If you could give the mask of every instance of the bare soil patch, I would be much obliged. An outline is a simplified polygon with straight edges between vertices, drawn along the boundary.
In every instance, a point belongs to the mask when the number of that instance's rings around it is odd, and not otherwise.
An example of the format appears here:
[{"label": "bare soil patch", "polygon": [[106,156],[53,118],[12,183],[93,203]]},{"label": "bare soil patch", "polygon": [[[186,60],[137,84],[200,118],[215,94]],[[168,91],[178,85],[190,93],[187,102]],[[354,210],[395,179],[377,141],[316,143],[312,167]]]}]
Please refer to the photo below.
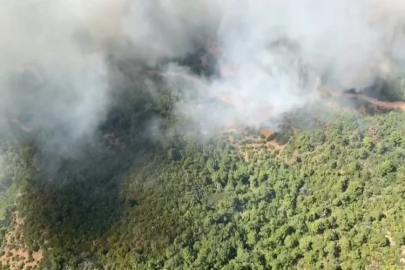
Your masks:
[{"label": "bare soil patch", "polygon": [[244,134],[242,128],[234,128],[228,129],[222,132],[225,136],[226,140],[232,145],[233,145],[241,157],[242,156],[246,161],[250,159],[249,152],[252,151],[256,153],[268,151],[276,151],[274,150],[282,151],[286,145],[282,145],[277,142],[276,139],[272,139],[270,138],[276,134],[273,130],[267,128],[261,129],[259,133],[256,137],[252,135],[248,135]]},{"label": "bare soil patch", "polygon": [[2,255],[0,257],[0,263],[5,266],[8,266],[11,270],[24,269],[24,270],[31,269],[38,269],[38,266],[43,257],[43,252],[41,249],[34,251],[29,250],[28,246],[24,243],[23,238],[24,219],[18,216],[18,213],[16,213],[12,223],[7,231],[5,239],[0,249]]},{"label": "bare soil patch", "polygon": [[400,109],[405,111],[405,101],[391,101],[393,102],[386,101],[382,101],[375,98],[373,98],[364,94],[358,93],[343,93],[341,94],[335,94],[334,96],[339,98],[340,97],[348,98],[352,99],[356,99],[364,101],[380,108],[392,110],[396,109]]}]

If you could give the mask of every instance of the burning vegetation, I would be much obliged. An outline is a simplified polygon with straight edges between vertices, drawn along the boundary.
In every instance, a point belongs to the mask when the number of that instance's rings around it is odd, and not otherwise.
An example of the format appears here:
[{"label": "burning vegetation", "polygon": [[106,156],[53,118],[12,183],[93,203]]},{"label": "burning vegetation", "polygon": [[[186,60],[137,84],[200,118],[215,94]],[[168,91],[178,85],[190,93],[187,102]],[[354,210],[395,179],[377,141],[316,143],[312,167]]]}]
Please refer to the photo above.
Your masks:
[{"label": "burning vegetation", "polygon": [[344,0],[327,3],[317,0],[299,2],[206,0],[191,4],[186,1],[111,1],[16,1],[1,4],[0,15],[3,21],[0,32],[4,38],[0,51],[0,241],[0,269],[328,269],[375,269],[404,267],[405,235],[403,231],[405,165],[405,87],[402,67],[403,31],[405,6],[402,1]]}]

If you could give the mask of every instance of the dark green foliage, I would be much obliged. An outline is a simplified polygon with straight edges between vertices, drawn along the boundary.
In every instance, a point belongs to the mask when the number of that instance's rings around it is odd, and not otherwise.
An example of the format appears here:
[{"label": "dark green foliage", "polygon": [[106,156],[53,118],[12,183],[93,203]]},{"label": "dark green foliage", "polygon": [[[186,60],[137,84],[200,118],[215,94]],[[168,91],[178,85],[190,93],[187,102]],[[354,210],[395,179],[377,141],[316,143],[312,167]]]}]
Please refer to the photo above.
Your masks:
[{"label": "dark green foliage", "polygon": [[[247,269],[264,269],[268,267],[290,269],[295,267],[337,269],[347,264],[358,269],[373,264],[386,265],[399,264],[399,253],[391,251],[390,242],[385,235],[388,230],[398,242],[402,241],[403,215],[402,187],[404,154],[400,146],[382,133],[378,125],[385,125],[387,117],[404,118],[403,114],[395,113],[363,121],[373,121],[359,127],[359,119],[350,117],[338,118],[325,129],[321,126],[313,131],[301,132],[291,138],[285,149],[279,156],[286,160],[300,160],[289,165],[262,155],[251,161],[243,161],[230,147],[219,140],[213,140],[201,146],[187,140],[181,141],[176,148],[168,148],[166,154],[145,155],[133,164],[129,174],[119,181],[119,189],[109,181],[103,182],[101,175],[110,175],[103,171],[99,173],[97,190],[108,186],[108,197],[103,197],[101,192],[97,193],[97,204],[101,204],[102,209],[93,205],[85,214],[93,223],[75,223],[74,218],[80,217],[79,211],[85,211],[83,203],[91,202],[90,181],[88,186],[74,182],[86,191],[86,196],[79,196],[79,190],[69,189],[69,193],[80,200],[71,203],[66,199],[62,204],[63,190],[52,190],[54,204],[60,200],[62,208],[56,211],[47,207],[49,185],[42,182],[41,195],[31,199],[35,191],[31,183],[30,197],[24,197],[34,207],[38,205],[38,212],[30,218],[29,211],[27,225],[34,243],[44,243],[42,234],[36,234],[34,227],[39,226],[48,230],[48,246],[53,248],[47,251],[49,270],[56,265],[83,265],[86,261],[97,259],[102,265],[122,269],[199,269],[239,268],[245,265]],[[372,134],[378,142],[387,146],[389,150],[383,153],[376,147],[370,148],[365,139],[372,126],[378,132]],[[57,214],[65,221],[60,224],[48,217],[42,221],[38,219],[46,208],[48,215]],[[91,253],[82,258],[73,250],[87,250]],[[72,216],[62,210],[64,205],[76,213]],[[120,194],[116,199],[108,199],[115,194]],[[297,150],[293,158],[291,150]],[[103,219],[112,219],[107,224]],[[95,239],[98,245],[91,245]]]},{"label": "dark green foliage", "polygon": [[271,141],[275,139],[277,137],[277,133],[274,133],[270,135],[266,138],[267,141]]},{"label": "dark green foliage", "polygon": [[293,135],[294,133],[292,129],[290,128],[283,130],[279,133],[277,134],[276,138],[275,138],[278,143],[282,145],[287,144],[290,139]]},{"label": "dark green foliage", "polygon": [[[99,141],[85,149],[82,159],[63,159],[56,170],[50,171],[40,165],[43,153],[36,149],[35,142],[29,141],[20,146],[16,171],[11,186],[17,182],[21,194],[18,198],[17,208],[25,218],[24,239],[32,251],[42,249],[45,255],[39,269],[356,269],[393,267],[397,270],[401,265],[401,247],[405,242],[404,226],[405,192],[405,153],[402,135],[405,131],[405,115],[398,111],[363,118],[351,114],[328,118],[327,123],[308,117],[292,124],[303,128],[295,134],[291,128],[286,127],[266,139],[285,145],[283,150],[272,151],[263,144],[259,147],[248,146],[250,159],[245,160],[236,149],[219,137],[205,138],[194,129],[187,134],[180,127],[188,124],[188,120],[171,114],[176,95],[163,91],[157,100],[137,100],[124,96],[124,106],[113,109],[102,128],[103,132],[115,131],[126,147],[112,145]],[[154,116],[162,117],[161,134],[163,140],[152,140],[135,127],[145,127]],[[246,128],[244,144],[257,143],[257,130]]]}]

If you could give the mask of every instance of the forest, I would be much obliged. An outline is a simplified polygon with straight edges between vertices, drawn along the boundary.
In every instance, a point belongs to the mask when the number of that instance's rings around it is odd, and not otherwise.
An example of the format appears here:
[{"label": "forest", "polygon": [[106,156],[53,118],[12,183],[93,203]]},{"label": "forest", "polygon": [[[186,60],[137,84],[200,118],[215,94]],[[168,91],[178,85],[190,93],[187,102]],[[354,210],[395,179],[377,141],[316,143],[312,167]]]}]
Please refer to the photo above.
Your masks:
[{"label": "forest", "polygon": [[[50,154],[39,147],[36,139],[16,127],[16,139],[4,138],[1,145],[0,204],[0,269],[253,269],[403,269],[405,262],[405,162],[405,113],[399,108],[385,109],[364,100],[347,97],[332,97],[296,110],[285,116],[279,130],[274,131],[266,127],[242,127],[218,130],[211,136],[203,135],[201,127],[188,116],[174,114],[174,104],[183,98],[197,98],[163,86],[158,89],[158,98],[147,91],[117,91],[117,105],[111,109],[92,144],[86,145],[78,158],[64,157],[49,169]],[[151,138],[147,127],[157,116],[160,120],[159,139]],[[402,100],[401,78],[395,78],[397,96],[397,100]],[[381,100],[393,100],[390,98],[379,96]],[[195,72],[210,73],[196,68]],[[41,133],[42,138],[50,135]]]}]

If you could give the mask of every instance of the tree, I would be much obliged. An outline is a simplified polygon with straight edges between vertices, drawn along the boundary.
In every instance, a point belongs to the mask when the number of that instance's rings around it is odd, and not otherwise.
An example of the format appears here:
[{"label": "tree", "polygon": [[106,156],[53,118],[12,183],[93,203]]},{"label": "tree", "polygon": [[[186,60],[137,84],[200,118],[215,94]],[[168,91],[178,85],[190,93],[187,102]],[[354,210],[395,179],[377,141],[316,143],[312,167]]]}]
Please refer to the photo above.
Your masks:
[{"label": "tree", "polygon": [[376,167],[376,171],[381,175],[385,175],[395,170],[395,167],[392,161],[391,160],[387,160],[381,163]]},{"label": "tree", "polygon": [[370,150],[374,147],[374,143],[372,139],[368,136],[365,136],[363,140],[363,145],[369,150]]},{"label": "tree", "polygon": [[391,133],[390,138],[390,142],[394,144],[394,146],[400,146],[402,142],[402,137],[403,137],[400,132],[396,131],[395,131]]}]

